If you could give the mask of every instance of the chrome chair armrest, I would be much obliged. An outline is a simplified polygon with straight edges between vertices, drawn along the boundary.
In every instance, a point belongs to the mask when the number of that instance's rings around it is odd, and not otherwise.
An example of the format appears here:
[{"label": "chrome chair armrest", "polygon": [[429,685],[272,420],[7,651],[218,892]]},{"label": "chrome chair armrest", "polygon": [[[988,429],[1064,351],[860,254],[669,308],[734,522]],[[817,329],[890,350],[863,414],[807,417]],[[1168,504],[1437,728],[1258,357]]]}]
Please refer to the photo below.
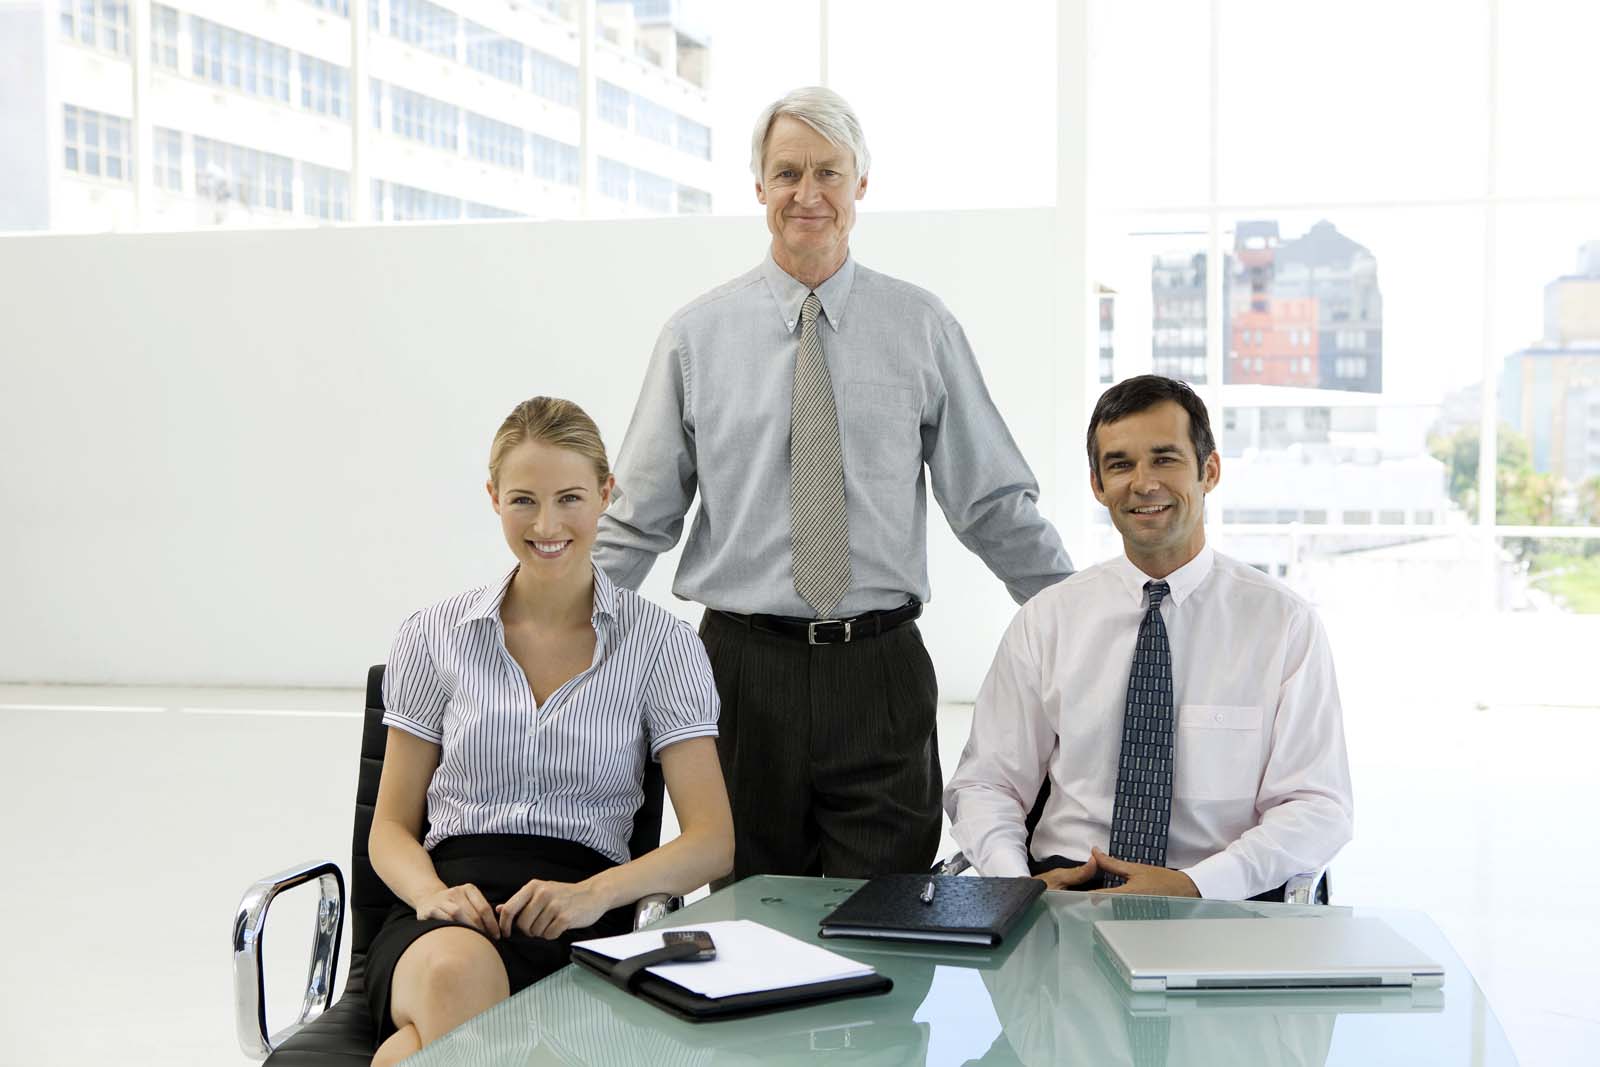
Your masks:
[{"label": "chrome chair armrest", "polygon": [[1325,897],[1319,899],[1318,888],[1325,875],[1325,869],[1292,875],[1285,884],[1284,901],[1288,903],[1310,905],[1308,904],[1326,903]]},{"label": "chrome chair armrest", "polygon": [[951,876],[958,875],[970,868],[971,864],[962,851],[957,851],[950,856],[937,864],[929,872],[934,875]]},{"label": "chrome chair armrest", "polygon": [[[338,865],[325,861],[302,864],[262,879],[250,886],[241,898],[233,928],[233,967],[237,1039],[246,1055],[261,1060],[329,1006],[333,995],[345,909],[345,883]],[[298,1019],[273,1035],[267,1029],[262,949],[263,934],[269,907],[280,893],[316,879],[319,885],[320,897],[316,913],[306,991]]]},{"label": "chrome chair armrest", "polygon": [[633,927],[635,931],[643,929],[681,907],[683,902],[682,897],[669,895],[665,893],[648,894],[636,902]]}]

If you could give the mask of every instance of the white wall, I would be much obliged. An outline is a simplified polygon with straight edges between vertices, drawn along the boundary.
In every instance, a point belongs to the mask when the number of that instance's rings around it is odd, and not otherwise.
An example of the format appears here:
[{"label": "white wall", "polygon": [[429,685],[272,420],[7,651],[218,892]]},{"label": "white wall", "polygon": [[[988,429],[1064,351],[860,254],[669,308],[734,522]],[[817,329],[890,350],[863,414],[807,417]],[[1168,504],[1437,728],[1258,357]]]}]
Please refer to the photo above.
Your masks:
[{"label": "white wall", "polygon": [[[525,222],[184,234],[19,237],[0,241],[0,415],[0,681],[202,684],[353,685],[385,653],[396,626],[414,608],[496,576],[510,561],[482,489],[488,438],[514,402],[539,392],[575,398],[595,416],[613,450],[620,445],[647,355],[662,321],[687,299],[757,263],[767,238],[757,218],[684,218],[619,222]],[[861,261],[935,290],[972,337],[993,395],[1045,489],[1045,505],[1074,547],[1083,494],[1055,486],[1055,457],[1076,452],[1086,349],[1056,338],[1083,334],[1084,317],[1063,310],[1053,210],[862,216],[853,245]],[[998,582],[956,542],[933,507],[929,561],[935,596],[925,624],[946,699],[971,699],[1012,606]],[[654,570],[644,592],[665,603],[674,556]]]}]

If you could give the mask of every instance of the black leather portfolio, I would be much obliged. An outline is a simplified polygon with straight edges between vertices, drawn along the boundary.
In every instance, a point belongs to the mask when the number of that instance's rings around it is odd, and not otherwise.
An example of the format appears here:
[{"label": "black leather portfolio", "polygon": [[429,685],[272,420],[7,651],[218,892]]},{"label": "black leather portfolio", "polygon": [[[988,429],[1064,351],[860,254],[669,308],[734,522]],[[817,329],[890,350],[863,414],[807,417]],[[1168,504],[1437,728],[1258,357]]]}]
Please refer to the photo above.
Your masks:
[{"label": "black leather portfolio", "polygon": [[820,932],[823,937],[863,937],[913,941],[932,941],[997,946],[1044,890],[1044,882],[1033,878],[991,878],[900,874],[875,877],[821,921]]},{"label": "black leather portfolio", "polygon": [[[893,989],[892,979],[878,973],[718,997],[709,997],[692,991],[676,983],[642,970],[632,976],[626,987],[629,992],[684,1020],[698,1022],[743,1017],[851,996],[886,993]],[[574,963],[610,981],[619,961],[587,949],[574,947],[571,956]]]}]

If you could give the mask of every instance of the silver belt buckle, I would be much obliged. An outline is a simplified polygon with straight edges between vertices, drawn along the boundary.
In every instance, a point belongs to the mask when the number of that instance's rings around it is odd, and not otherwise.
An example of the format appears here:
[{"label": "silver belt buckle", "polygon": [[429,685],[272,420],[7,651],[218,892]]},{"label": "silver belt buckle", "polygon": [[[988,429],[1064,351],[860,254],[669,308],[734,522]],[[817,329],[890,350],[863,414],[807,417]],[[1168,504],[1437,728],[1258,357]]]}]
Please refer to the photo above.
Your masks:
[{"label": "silver belt buckle", "polygon": [[809,645],[815,646],[833,642],[819,642],[816,637],[816,633],[819,626],[836,625],[843,627],[844,643],[849,643],[852,638],[852,624],[850,620],[830,619],[812,621],[807,624],[807,637]]}]

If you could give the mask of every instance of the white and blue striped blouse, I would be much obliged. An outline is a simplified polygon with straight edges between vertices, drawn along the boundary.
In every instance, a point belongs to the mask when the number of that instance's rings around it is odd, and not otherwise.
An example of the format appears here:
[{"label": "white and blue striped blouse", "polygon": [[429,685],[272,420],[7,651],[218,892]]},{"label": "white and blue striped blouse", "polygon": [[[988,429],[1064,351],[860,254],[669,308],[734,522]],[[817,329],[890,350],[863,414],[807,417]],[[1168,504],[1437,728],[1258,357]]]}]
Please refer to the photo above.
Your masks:
[{"label": "white and blue striped blouse", "polygon": [[685,739],[716,735],[719,703],[706,651],[692,627],[630,591],[620,590],[596,567],[592,621],[597,637],[592,664],[537,705],[525,674],[507,650],[499,610],[515,569],[498,583],[459,594],[411,616],[396,636],[384,677],[385,723],[441,746],[441,759],[427,790],[427,849],[452,836],[483,833],[521,833],[558,837],[583,844],[619,862],[626,862],[633,817],[643,800],[642,779],[646,758],[658,758],[662,748]]}]

